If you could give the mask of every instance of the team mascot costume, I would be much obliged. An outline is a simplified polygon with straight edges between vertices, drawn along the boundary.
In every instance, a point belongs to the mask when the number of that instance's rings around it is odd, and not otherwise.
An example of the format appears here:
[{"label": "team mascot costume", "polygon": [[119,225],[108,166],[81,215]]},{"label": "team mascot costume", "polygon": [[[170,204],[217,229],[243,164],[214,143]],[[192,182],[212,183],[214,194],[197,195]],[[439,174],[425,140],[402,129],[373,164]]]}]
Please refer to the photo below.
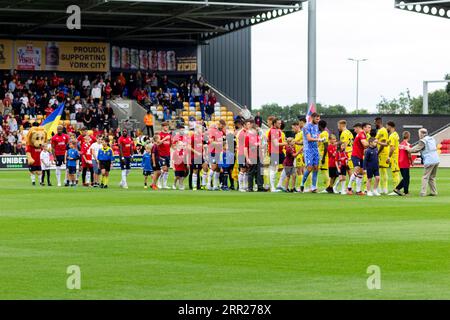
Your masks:
[{"label": "team mascot costume", "polygon": [[46,143],[47,135],[46,130],[42,127],[31,127],[27,134],[26,141],[26,154],[30,173],[31,177],[32,185],[36,185],[36,175],[38,178],[38,182],[40,181],[41,169],[40,155],[42,150],[42,146]]}]

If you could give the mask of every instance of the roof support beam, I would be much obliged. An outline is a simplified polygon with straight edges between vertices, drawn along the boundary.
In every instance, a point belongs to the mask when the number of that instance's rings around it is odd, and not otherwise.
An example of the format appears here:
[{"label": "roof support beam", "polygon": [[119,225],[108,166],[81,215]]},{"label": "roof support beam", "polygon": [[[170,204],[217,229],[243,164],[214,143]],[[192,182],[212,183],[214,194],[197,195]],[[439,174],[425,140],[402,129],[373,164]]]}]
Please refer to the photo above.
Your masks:
[{"label": "roof support beam", "polygon": [[430,1],[426,1],[412,2],[396,3],[395,6],[400,7],[414,5],[423,5],[442,4],[450,4],[450,0],[432,0]]},{"label": "roof support beam", "polygon": [[[212,1],[204,0],[206,1],[176,0],[108,0],[114,2],[137,2],[146,3],[169,4],[178,4],[191,5],[210,6],[214,6],[237,7],[247,7],[270,8],[295,9],[297,9],[299,5],[293,5],[271,4],[260,3],[254,2],[255,3],[243,2],[224,2]],[[301,1],[297,1],[300,3]]]}]

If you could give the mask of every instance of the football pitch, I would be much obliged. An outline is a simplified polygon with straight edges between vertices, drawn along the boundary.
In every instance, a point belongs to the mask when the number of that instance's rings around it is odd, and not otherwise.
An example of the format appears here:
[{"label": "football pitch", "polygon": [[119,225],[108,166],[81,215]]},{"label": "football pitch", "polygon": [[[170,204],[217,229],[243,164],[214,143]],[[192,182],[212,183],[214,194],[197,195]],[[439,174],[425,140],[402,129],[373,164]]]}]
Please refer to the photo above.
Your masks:
[{"label": "football pitch", "polygon": [[[411,197],[366,197],[319,194],[286,194],[190,191],[155,191],[143,189],[141,170],[134,170],[130,177],[130,190],[119,190],[120,171],[113,171],[109,189],[32,187],[26,171],[0,172],[0,299],[387,299],[450,299],[450,169],[438,169],[439,197],[418,198],[422,169],[412,169]],[[81,289],[69,290],[66,285],[68,266],[80,266]],[[368,290],[368,266],[379,266],[381,274],[381,289]]]}]

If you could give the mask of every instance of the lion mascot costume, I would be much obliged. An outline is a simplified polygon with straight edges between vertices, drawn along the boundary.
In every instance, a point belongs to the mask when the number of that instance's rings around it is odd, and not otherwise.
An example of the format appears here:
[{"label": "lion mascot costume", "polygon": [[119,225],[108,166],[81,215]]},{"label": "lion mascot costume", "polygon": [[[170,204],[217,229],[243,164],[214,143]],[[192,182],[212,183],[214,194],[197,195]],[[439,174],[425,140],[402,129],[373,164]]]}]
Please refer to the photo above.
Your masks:
[{"label": "lion mascot costume", "polygon": [[40,155],[42,150],[42,146],[46,143],[47,137],[46,130],[42,127],[31,127],[27,134],[26,141],[26,154],[30,173],[31,177],[32,185],[36,185],[36,176],[38,177],[38,181],[40,181],[41,169],[41,164]]}]

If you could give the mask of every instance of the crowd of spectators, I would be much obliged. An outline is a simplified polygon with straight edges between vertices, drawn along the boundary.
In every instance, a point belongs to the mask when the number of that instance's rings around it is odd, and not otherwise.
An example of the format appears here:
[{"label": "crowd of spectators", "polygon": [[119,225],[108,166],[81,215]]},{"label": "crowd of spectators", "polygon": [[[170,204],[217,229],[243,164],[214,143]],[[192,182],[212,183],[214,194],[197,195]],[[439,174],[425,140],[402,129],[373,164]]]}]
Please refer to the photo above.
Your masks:
[{"label": "crowd of spectators", "polygon": [[[99,132],[108,132],[109,135],[118,136],[120,130],[119,126],[127,126],[129,123],[120,123],[107,100],[121,97],[135,99],[148,110],[155,106],[163,109],[163,118],[155,118],[161,121],[176,120],[183,121],[181,114],[184,102],[200,103],[202,120],[207,120],[211,119],[217,100],[213,92],[211,92],[204,79],[192,76],[177,83],[170,81],[168,77],[147,72],[143,74],[139,71],[133,74],[96,74],[77,76],[73,74],[67,74],[36,72],[21,72],[14,70],[0,75],[0,154],[24,154],[23,140],[28,128],[33,125],[38,125],[57,108],[60,103],[65,103],[64,111],[61,117],[67,133],[73,132],[78,134],[82,128]],[[131,136],[136,137],[140,134],[139,129],[130,125]]]}]

